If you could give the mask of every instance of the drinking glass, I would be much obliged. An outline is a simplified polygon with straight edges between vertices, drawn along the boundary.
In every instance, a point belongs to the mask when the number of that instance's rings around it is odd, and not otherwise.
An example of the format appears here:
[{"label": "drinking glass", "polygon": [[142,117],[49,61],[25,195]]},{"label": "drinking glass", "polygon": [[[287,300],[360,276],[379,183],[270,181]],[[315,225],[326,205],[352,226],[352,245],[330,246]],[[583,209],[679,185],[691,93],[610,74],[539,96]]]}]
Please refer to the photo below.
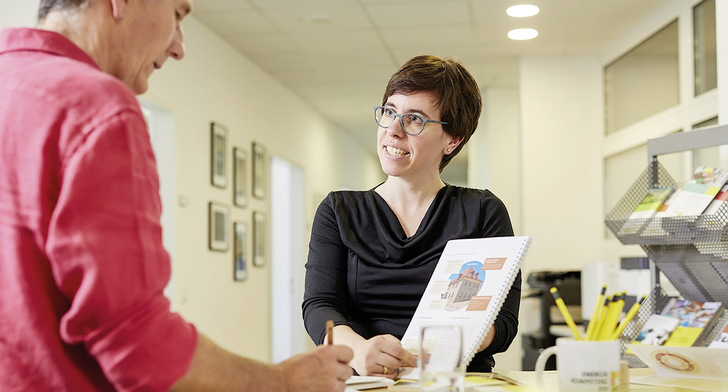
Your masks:
[{"label": "drinking glass", "polygon": [[439,391],[464,392],[465,367],[462,358],[463,347],[462,328],[456,325],[442,325],[440,326],[426,326],[421,329],[420,350],[419,362],[421,383],[423,390],[441,392]]}]

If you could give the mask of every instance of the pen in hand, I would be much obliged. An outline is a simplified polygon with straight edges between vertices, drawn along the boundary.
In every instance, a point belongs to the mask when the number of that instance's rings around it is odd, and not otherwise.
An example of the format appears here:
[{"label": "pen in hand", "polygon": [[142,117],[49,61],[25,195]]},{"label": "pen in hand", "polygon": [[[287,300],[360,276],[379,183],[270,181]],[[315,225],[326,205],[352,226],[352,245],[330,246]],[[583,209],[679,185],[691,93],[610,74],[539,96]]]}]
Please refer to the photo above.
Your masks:
[{"label": "pen in hand", "polygon": [[328,320],[326,323],[327,344],[329,345],[333,345],[333,333],[334,323],[332,320]]}]

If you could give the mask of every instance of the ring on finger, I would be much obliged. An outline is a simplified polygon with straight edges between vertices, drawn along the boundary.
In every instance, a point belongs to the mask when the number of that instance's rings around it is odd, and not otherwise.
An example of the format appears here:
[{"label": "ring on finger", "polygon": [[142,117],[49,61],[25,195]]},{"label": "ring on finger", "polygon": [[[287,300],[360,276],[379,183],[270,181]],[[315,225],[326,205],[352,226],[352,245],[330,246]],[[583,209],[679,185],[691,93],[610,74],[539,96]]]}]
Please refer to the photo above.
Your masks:
[{"label": "ring on finger", "polygon": [[387,374],[389,370],[387,366],[383,366],[383,374]]}]

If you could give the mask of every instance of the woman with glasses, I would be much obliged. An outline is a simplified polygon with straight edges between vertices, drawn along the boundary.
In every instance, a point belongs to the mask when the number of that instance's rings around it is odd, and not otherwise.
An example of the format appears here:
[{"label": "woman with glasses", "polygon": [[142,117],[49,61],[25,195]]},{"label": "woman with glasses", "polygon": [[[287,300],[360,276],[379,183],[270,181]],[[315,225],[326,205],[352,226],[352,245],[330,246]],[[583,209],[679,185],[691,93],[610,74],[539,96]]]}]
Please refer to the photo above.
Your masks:
[{"label": "woman with glasses", "polygon": [[[318,208],[313,225],[307,265],[303,312],[306,329],[316,344],[321,344],[327,339],[326,320],[334,320],[333,343],[350,346],[356,355],[350,364],[359,375],[373,375],[395,378],[399,367],[414,366],[415,357],[401,346],[400,342],[447,241],[451,239],[508,236],[514,235],[505,205],[489,191],[448,185],[441,180],[440,172],[462,148],[477,128],[482,104],[479,89],[473,77],[457,60],[419,55],[406,63],[388,80],[381,106],[374,107],[374,118],[377,125],[377,150],[382,169],[387,176],[387,180],[370,190],[331,192]],[[505,351],[516,335],[518,324],[517,316],[520,303],[521,278],[520,271],[493,326],[468,368],[472,372],[490,372],[494,364],[493,354]]]}]

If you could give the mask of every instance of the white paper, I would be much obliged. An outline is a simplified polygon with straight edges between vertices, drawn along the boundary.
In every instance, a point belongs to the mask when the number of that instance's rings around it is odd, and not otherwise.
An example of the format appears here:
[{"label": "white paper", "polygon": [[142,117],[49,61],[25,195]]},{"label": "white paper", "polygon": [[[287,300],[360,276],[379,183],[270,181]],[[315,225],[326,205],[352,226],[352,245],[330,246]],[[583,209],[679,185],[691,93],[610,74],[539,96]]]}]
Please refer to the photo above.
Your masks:
[{"label": "white paper", "polygon": [[628,345],[629,350],[633,352],[659,376],[670,377],[684,377],[722,379],[728,379],[728,350],[703,347],[672,347],[641,345]]}]

